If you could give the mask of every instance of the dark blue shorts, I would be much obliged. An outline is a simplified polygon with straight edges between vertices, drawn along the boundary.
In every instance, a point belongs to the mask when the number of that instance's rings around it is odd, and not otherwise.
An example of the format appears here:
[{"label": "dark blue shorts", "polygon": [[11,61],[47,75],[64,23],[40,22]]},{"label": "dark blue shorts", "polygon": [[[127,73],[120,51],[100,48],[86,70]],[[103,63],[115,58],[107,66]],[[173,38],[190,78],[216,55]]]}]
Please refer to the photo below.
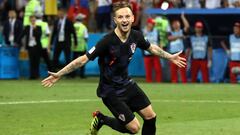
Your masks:
[{"label": "dark blue shorts", "polygon": [[132,121],[135,117],[134,112],[137,112],[145,108],[151,104],[150,100],[148,98],[141,88],[135,83],[133,84],[129,84],[131,85],[127,86],[127,90],[120,96],[118,96],[113,92],[109,93],[106,97],[102,98],[103,102],[117,119],[123,124],[125,125]]}]

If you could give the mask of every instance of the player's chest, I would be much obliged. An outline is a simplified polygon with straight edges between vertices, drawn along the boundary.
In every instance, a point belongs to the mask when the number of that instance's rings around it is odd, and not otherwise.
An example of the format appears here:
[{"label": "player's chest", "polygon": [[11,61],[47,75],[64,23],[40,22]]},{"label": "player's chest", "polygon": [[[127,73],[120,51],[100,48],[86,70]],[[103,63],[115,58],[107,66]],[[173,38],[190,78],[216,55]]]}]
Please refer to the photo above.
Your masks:
[{"label": "player's chest", "polygon": [[134,54],[136,50],[136,46],[137,46],[135,42],[127,42],[129,43],[125,43],[115,44],[111,45],[108,49],[108,54],[112,57],[120,58],[124,56],[129,56],[129,57],[133,55]]}]

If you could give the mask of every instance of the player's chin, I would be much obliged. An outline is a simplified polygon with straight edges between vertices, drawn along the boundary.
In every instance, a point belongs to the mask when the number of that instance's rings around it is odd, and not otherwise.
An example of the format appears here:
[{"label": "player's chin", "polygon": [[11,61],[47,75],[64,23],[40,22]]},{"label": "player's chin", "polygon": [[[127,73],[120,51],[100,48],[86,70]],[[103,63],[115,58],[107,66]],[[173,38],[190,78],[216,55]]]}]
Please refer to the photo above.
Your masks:
[{"label": "player's chin", "polygon": [[123,27],[121,28],[122,32],[127,32],[132,28],[130,27]]}]

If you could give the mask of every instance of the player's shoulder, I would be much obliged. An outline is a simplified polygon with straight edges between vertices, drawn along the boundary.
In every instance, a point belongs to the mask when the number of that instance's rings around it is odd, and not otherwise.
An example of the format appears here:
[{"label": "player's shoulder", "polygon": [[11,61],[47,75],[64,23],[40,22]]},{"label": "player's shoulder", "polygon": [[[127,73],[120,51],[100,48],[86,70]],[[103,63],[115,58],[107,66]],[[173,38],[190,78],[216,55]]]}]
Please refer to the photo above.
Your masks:
[{"label": "player's shoulder", "polygon": [[131,34],[134,35],[142,35],[142,32],[137,30],[131,29]]},{"label": "player's shoulder", "polygon": [[114,34],[114,32],[112,31],[108,33],[107,33],[103,36],[102,40],[107,41],[105,40],[109,41],[113,40]]},{"label": "player's shoulder", "polygon": [[130,35],[135,39],[139,39],[143,38],[143,33],[140,31],[132,29]]},{"label": "player's shoulder", "polygon": [[102,46],[103,45],[106,47],[110,45],[114,42],[114,33],[112,32],[108,32],[110,33],[107,33],[104,35],[102,37],[98,42],[98,44]]}]

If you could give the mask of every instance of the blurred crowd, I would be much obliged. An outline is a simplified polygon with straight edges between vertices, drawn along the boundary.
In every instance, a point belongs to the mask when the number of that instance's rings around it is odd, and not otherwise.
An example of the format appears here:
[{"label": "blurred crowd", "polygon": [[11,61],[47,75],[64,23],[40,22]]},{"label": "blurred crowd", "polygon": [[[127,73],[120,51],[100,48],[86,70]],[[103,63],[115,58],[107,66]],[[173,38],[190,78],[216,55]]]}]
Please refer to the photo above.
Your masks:
[{"label": "blurred crowd", "polygon": [[152,0],[153,2],[153,7],[155,8],[159,8],[161,7],[163,2],[165,2],[169,3],[169,7],[172,8],[205,8],[209,9],[220,8],[235,8],[240,6],[240,1],[238,0]]},{"label": "blurred crowd", "polygon": [[[141,18],[145,9],[152,8],[162,8],[163,5],[167,6],[167,8],[205,8],[209,9],[222,8],[238,8],[240,5],[240,0],[52,0],[57,2],[57,7],[61,7],[67,9],[68,18],[72,21],[74,21],[74,18],[79,12],[87,16],[84,20],[84,24],[88,27],[89,31],[94,32],[100,32],[109,30],[112,27],[113,23],[111,20],[111,5],[120,1],[128,1],[132,4],[134,13],[136,17],[134,18],[137,20],[134,25],[140,25],[142,20],[147,18]],[[0,0],[0,23],[7,19],[8,11],[12,9],[16,11],[18,19],[23,20],[26,8],[27,3],[32,0]],[[36,10],[41,10],[44,12],[47,4],[45,0],[38,0],[40,4],[40,8]],[[48,15],[46,18],[49,24],[52,25],[54,16]]]},{"label": "blurred crowd", "polygon": [[[65,58],[65,65],[73,59],[86,53],[87,48],[88,32],[106,32],[110,31],[114,28],[114,24],[111,18],[112,16],[111,8],[113,4],[123,1],[130,1],[135,19],[132,28],[143,32],[144,36],[151,42],[158,45],[167,51],[173,54],[182,50],[181,56],[187,58],[191,66],[191,82],[196,82],[199,70],[202,74],[202,79],[205,83],[209,82],[209,70],[212,65],[212,42],[208,34],[204,32],[205,24],[202,20],[195,21],[193,25],[191,26],[184,14],[170,20],[165,15],[151,16],[144,14],[144,10],[150,8],[163,8],[163,6],[170,8],[206,8],[210,9],[219,8],[238,8],[240,5],[240,0],[50,0],[55,1],[56,7],[56,12],[49,13],[45,12],[50,1],[42,0],[0,0],[0,25],[1,23],[0,34],[3,38],[3,41],[7,46],[18,47],[28,52],[30,64],[30,79],[37,79],[39,76],[39,67],[40,59],[43,58],[49,71],[55,71],[60,68],[59,59],[61,52],[64,52]],[[219,44],[225,51],[228,55],[230,59],[228,72],[230,77],[230,82],[236,83],[240,70],[240,37],[240,22],[236,21],[233,25],[232,32],[226,40],[221,40]],[[146,74],[146,81],[151,82],[155,81],[162,82],[162,69],[161,60],[157,57],[151,55],[146,51],[143,52]],[[187,68],[179,68],[170,62],[171,82],[176,83],[180,79],[182,83],[187,83]],[[71,77],[75,77],[78,73],[81,78],[85,78],[84,72],[85,68],[83,66],[80,70],[69,75]],[[178,72],[180,72],[180,77],[178,77]]]}]

